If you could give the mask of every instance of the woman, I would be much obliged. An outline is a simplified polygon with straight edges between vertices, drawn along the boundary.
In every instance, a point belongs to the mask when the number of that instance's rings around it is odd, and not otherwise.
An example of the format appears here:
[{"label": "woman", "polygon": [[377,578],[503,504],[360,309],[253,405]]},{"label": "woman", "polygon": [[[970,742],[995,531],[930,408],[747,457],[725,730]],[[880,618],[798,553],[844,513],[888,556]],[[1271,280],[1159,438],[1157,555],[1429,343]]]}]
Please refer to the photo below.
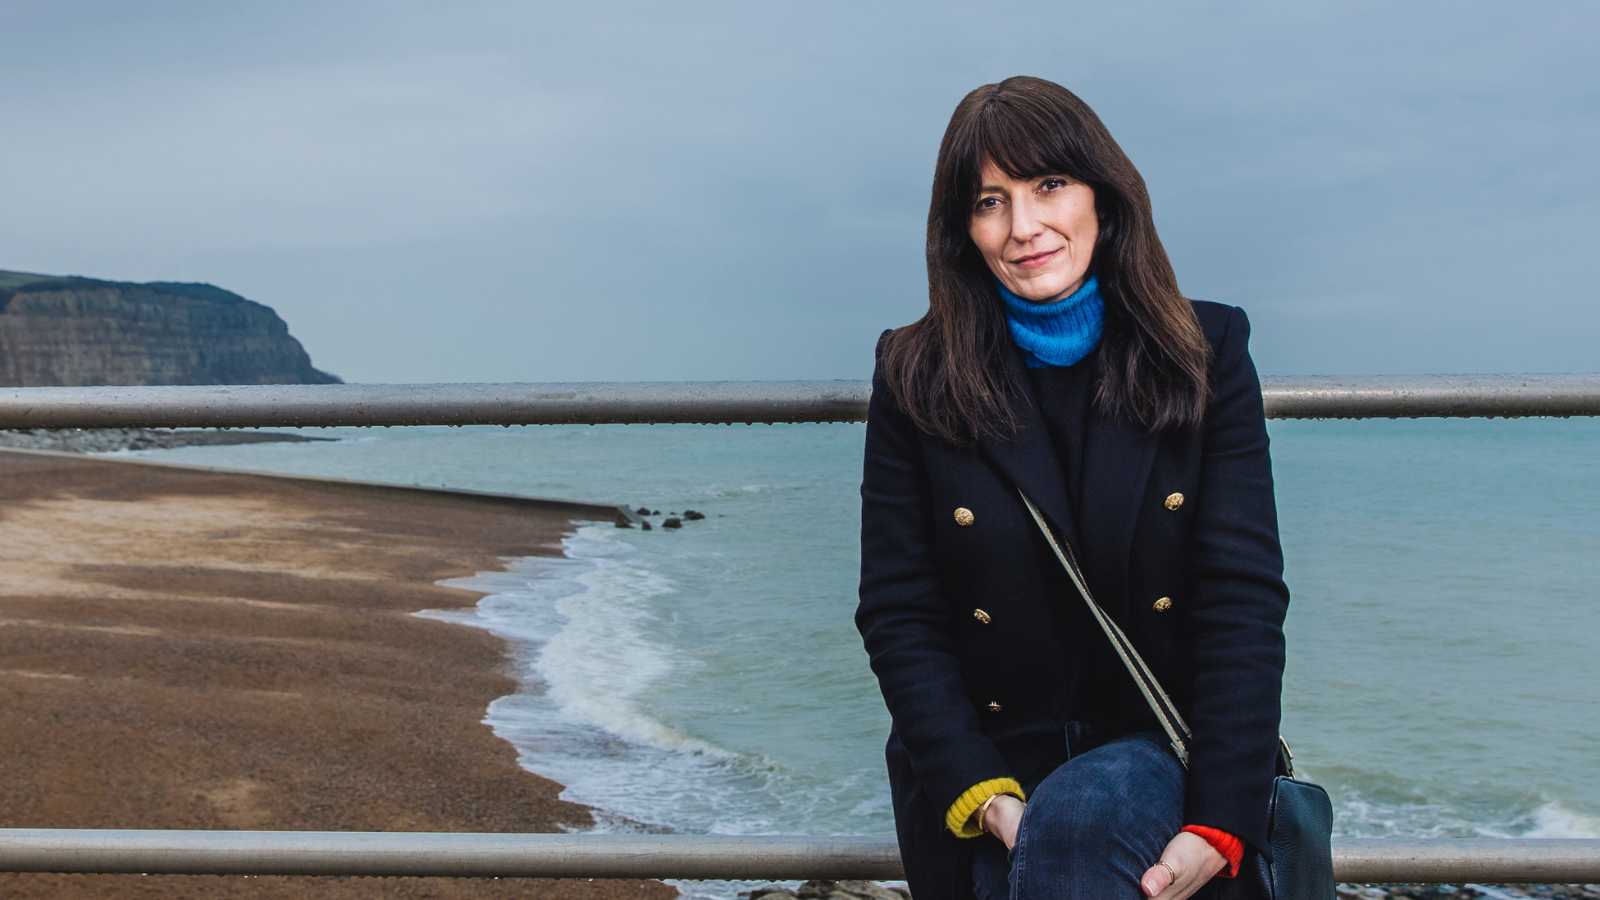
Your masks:
[{"label": "woman", "polygon": [[[859,626],[894,724],[886,748],[900,847],[915,900],[1189,897],[1266,847],[1267,811],[1275,759],[1287,605],[1261,394],[1247,347],[1249,324],[1239,309],[1184,299],[1155,229],[1144,181],[1092,111],[1070,91],[1044,80],[1017,77],[973,91],[958,105],[940,145],[928,222],[929,312],[880,340],[865,448]],[[1194,730],[1186,771],[1028,514],[1019,491],[1041,508],[1052,530],[1073,550],[1096,600],[1121,625]]]}]

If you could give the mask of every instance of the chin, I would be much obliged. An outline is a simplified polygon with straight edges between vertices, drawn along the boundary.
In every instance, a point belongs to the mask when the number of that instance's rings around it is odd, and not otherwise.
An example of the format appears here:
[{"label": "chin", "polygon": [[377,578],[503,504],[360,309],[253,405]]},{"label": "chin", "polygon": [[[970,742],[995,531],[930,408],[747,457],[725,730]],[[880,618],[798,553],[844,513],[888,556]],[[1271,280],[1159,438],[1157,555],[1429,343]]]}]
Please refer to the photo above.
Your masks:
[{"label": "chin", "polygon": [[1050,302],[1063,296],[1071,282],[1063,280],[1054,279],[1025,282],[1021,285],[1025,290],[1015,293],[1031,302],[1040,303]]}]

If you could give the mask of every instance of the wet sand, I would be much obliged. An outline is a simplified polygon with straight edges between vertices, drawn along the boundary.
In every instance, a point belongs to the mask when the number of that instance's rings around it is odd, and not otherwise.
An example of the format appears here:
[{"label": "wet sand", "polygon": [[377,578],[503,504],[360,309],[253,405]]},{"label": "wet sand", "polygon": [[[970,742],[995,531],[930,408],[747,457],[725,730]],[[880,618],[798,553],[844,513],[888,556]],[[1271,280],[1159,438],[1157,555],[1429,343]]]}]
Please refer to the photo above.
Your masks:
[{"label": "wet sand", "polygon": [[[513,691],[504,641],[483,631],[411,616],[417,610],[469,606],[481,595],[434,585],[436,580],[497,568],[502,557],[558,553],[565,516],[480,506],[445,498],[399,498],[258,477],[162,469],[101,460],[0,452],[0,773],[0,827],[548,832],[591,825],[587,808],[557,799],[560,785],[519,769],[513,748],[480,722],[489,701]],[[666,900],[677,892],[658,882],[0,874],[0,897],[456,898],[545,897],[569,900]]]}]

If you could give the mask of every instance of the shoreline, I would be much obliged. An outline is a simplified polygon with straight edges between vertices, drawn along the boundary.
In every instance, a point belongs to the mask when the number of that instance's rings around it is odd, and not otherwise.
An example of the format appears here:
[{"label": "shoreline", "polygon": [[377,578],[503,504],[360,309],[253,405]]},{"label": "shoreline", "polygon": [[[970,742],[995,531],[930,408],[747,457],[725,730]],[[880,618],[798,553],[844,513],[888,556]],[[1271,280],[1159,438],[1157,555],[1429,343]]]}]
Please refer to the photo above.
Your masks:
[{"label": "shoreline", "polygon": [[[562,513],[467,502],[458,497],[365,495],[261,476],[167,469],[92,458],[0,452],[0,691],[5,695],[0,753],[13,777],[0,782],[0,826],[23,827],[553,832],[593,827],[590,808],[559,799],[562,785],[521,768],[515,749],[483,722],[488,703],[517,690],[508,641],[485,630],[412,614],[473,607],[483,593],[434,584],[494,567],[506,557],[556,555],[571,526]],[[0,891],[9,897],[502,897],[536,895],[569,900],[668,900],[678,892],[660,882],[174,876],[0,875]]]}]

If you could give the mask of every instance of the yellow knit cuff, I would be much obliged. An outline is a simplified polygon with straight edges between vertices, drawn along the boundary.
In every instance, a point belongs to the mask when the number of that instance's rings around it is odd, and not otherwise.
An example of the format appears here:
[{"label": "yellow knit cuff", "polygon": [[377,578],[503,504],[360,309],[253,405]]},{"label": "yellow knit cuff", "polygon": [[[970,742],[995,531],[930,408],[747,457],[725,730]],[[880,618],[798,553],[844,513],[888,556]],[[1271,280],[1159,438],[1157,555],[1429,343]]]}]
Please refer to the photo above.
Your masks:
[{"label": "yellow knit cuff", "polygon": [[994,795],[1009,794],[1025,801],[1025,795],[1020,785],[1015,779],[1007,777],[987,780],[979,783],[966,790],[949,808],[946,815],[946,826],[959,838],[972,838],[980,836],[983,832],[976,822],[972,821],[972,816],[984,802]]}]

